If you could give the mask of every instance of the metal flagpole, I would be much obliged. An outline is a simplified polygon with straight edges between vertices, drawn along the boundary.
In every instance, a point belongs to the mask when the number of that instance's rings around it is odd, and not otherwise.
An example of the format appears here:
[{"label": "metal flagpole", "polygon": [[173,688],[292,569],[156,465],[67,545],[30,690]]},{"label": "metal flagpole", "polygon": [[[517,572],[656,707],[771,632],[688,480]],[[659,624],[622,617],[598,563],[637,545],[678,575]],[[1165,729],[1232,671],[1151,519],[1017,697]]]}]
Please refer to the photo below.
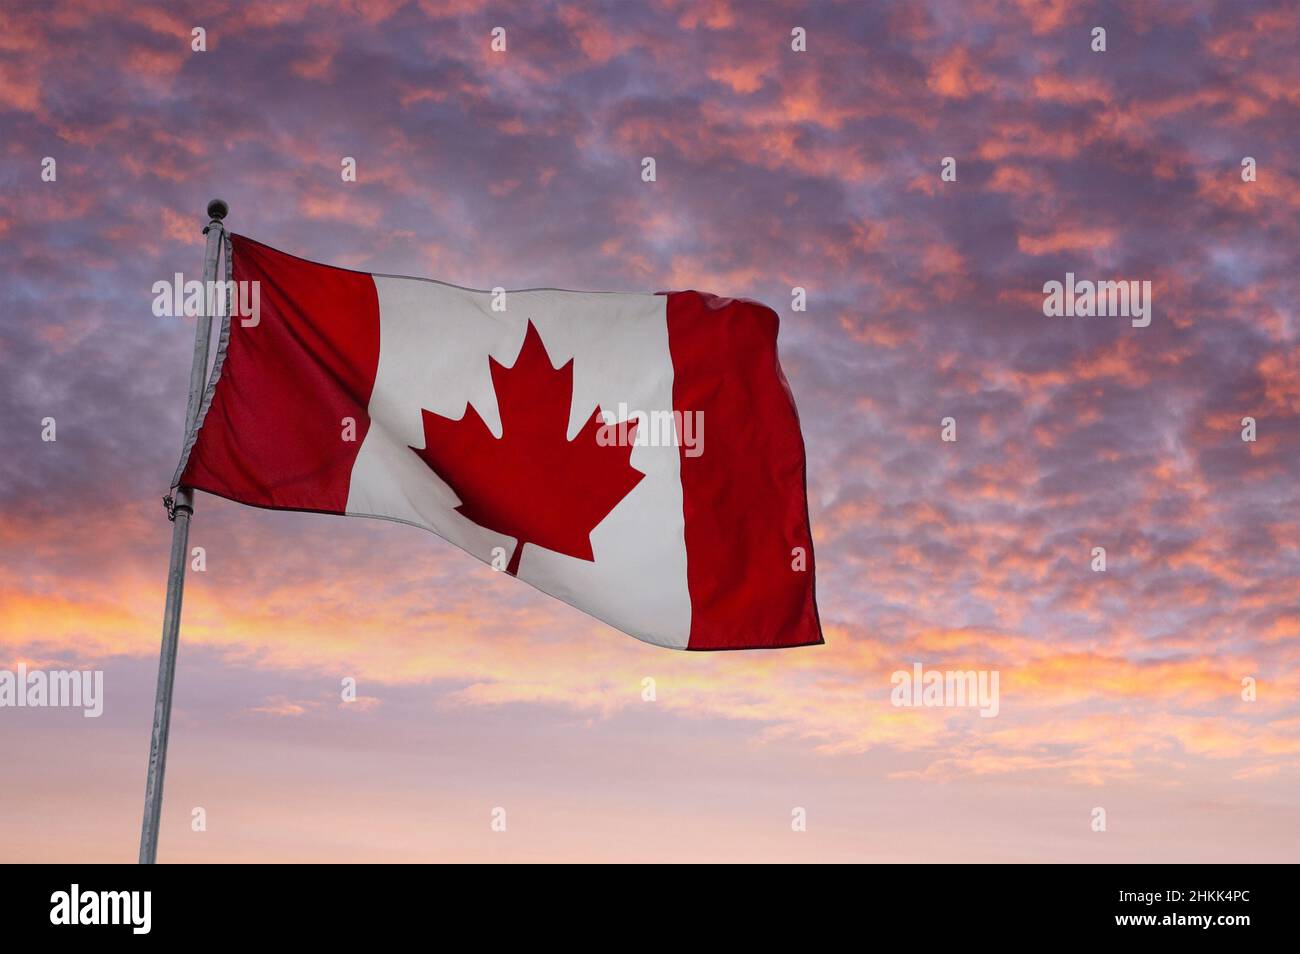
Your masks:
[{"label": "metal flagpole", "polygon": [[[179,628],[188,551],[189,522],[193,511],[193,497],[190,489],[180,486],[169,506],[173,527],[156,695],[139,856],[139,864],[153,864],[156,860]],[[194,428],[206,385],[211,326],[216,296],[213,291],[224,230],[222,223],[228,212],[227,202],[214,198],[207,205],[209,221],[204,230],[207,238],[204,267],[205,309],[198,319],[188,395],[185,437],[186,442]]]}]

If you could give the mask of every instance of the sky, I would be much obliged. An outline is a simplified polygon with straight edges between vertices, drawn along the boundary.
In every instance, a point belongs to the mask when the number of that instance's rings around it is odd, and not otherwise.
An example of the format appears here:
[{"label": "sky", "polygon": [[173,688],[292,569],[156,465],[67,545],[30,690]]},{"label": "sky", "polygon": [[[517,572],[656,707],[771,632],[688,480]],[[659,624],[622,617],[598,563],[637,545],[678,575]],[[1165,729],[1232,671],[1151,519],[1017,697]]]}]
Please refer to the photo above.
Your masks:
[{"label": "sky", "polygon": [[[149,3],[126,0],[17,0],[0,9],[0,669],[101,670],[105,709],[0,708],[0,861],[133,861],[137,852],[171,526],[161,503],[180,451],[194,320],[152,315],[153,283],[201,273],[206,201],[227,199],[230,229],[314,261],[468,285],[652,292],[691,288],[767,302],[781,314],[780,355],[803,421],[824,646],[770,652],[679,653],[643,644],[484,566],[428,532],[378,521],[254,510],[200,493],[190,534],[207,565],[187,578],[159,859],[166,862],[467,861],[1294,862],[1300,837],[1300,322],[1300,60],[1295,7],[1287,2],[1075,3],[1061,1],[482,3],[477,0]],[[925,670],[999,673],[999,711],[893,705],[893,672]],[[1045,316],[1044,283],[1077,279],[1151,282],[1151,318]],[[342,157],[356,159],[357,182],[342,182]]]}]

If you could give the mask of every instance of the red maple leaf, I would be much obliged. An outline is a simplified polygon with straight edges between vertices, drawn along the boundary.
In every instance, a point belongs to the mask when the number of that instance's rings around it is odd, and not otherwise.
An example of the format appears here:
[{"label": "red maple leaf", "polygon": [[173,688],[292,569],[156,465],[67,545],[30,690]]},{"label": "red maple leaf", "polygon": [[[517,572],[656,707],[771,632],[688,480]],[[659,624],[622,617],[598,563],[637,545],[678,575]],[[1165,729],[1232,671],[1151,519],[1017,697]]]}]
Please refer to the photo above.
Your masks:
[{"label": "red maple leaf", "polygon": [[573,441],[566,438],[573,393],[573,360],[554,369],[540,336],[530,320],[523,344],[513,366],[508,368],[488,357],[502,428],[502,438],[495,438],[471,403],[460,419],[449,419],[422,409],[425,448],[411,447],[462,501],[456,509],[479,526],[514,537],[517,542],[506,571],[516,576],[525,543],[588,561],[594,561],[589,534],[645,476],[629,465],[636,421],[626,424],[626,440],[618,444],[598,445],[597,432],[605,424],[599,405]]}]

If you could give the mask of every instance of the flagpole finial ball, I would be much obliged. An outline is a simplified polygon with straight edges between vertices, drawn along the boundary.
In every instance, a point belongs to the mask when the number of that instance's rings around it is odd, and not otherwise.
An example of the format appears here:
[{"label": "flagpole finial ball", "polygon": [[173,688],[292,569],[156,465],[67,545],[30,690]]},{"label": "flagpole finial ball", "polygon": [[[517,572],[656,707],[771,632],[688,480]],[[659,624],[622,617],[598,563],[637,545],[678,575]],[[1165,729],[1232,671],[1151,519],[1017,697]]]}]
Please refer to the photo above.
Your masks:
[{"label": "flagpole finial ball", "polygon": [[228,213],[229,207],[225,201],[220,199],[212,199],[207,206],[207,212],[210,218],[220,221],[224,219]]}]

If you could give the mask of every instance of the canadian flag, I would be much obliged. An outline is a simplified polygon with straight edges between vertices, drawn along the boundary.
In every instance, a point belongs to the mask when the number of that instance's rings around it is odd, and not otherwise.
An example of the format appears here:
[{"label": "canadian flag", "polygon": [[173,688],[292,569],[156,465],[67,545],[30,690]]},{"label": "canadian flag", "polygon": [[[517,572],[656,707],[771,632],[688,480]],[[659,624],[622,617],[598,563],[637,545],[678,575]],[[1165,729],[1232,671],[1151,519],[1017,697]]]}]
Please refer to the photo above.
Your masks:
[{"label": "canadian flag", "polygon": [[385,518],[429,529],[483,561],[635,637],[660,646],[694,650],[769,648],[822,643],[814,594],[814,562],[806,499],[804,450],[797,413],[777,356],[777,315],[762,305],[690,291],[661,294],[581,293],[548,289],[484,292],[428,280],[363,273],[306,261],[232,234],[233,281],[258,285],[256,318],[228,316],[197,430],[188,443],[177,484],[259,507]]}]

